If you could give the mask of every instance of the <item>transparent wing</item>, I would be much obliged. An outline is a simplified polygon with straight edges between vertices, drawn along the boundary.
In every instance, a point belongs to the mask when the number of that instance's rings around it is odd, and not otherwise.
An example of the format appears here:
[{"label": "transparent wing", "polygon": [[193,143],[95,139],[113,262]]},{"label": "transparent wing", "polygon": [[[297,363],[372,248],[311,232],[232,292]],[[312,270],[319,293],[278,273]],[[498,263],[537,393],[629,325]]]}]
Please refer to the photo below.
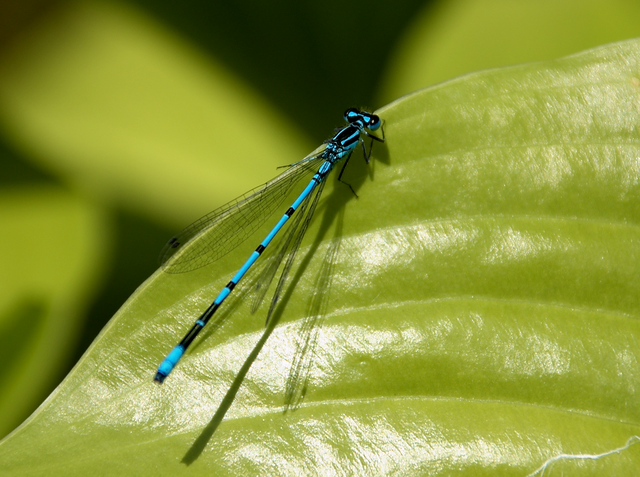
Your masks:
[{"label": "transparent wing", "polygon": [[298,162],[289,166],[287,170],[272,180],[248,192],[202,217],[170,239],[161,252],[160,261],[165,272],[172,273],[182,273],[197,269],[209,264],[225,255],[242,243],[270,217],[281,205],[291,190],[302,178],[310,176],[324,159],[320,157],[323,148],[319,148],[310,155]]},{"label": "transparent wing", "polygon": [[316,190],[303,201],[298,210],[285,234],[281,239],[278,245],[276,253],[270,257],[269,264],[263,269],[255,286],[255,294],[252,305],[251,313],[255,313],[262,303],[271,285],[294,238],[305,215],[309,201],[312,197],[316,195]]},{"label": "transparent wing", "polygon": [[324,258],[321,269],[316,278],[313,295],[306,317],[302,319],[302,323],[298,334],[299,338],[286,385],[285,404],[285,409],[294,409],[299,406],[305,395],[311,369],[316,358],[315,351],[318,341],[319,331],[327,311],[329,296],[335,274],[334,270],[341,244],[342,225],[340,219],[337,226],[335,238],[329,243],[329,247]]},{"label": "transparent wing", "polygon": [[[314,214],[315,210],[326,184],[326,180],[320,183],[316,188],[314,196],[309,195],[301,207],[299,218],[290,234],[282,248],[286,250],[295,235],[295,237],[287,256],[286,261],[279,278],[270,306],[267,316],[266,323],[267,325],[276,308],[282,291],[283,290],[296,255],[303,238]],[[263,276],[264,279],[272,280],[274,277]],[[265,287],[268,288],[270,284],[264,283]]]}]

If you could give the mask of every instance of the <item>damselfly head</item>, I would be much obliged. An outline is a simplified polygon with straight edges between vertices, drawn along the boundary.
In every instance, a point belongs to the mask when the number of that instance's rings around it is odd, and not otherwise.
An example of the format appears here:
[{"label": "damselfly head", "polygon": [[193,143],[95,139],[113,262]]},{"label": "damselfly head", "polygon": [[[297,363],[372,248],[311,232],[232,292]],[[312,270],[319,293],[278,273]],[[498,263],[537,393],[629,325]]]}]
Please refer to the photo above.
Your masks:
[{"label": "damselfly head", "polygon": [[353,124],[361,128],[366,128],[371,130],[375,130],[379,128],[381,124],[380,118],[376,115],[363,111],[361,111],[355,108],[348,108],[344,114],[344,118],[349,124]]},{"label": "damselfly head", "polygon": [[381,121],[379,117],[379,116],[371,114],[372,115],[368,115],[368,124],[366,127],[371,130],[375,130],[379,129],[381,125]]}]

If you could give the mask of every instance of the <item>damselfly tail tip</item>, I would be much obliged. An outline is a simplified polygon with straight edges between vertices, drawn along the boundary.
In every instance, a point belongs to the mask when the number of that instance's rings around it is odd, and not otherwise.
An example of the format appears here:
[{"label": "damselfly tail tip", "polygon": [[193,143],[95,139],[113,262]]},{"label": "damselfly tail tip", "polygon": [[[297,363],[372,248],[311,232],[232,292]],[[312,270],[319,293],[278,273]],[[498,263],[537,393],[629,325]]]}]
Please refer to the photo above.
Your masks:
[{"label": "damselfly tail tip", "polygon": [[171,372],[184,353],[186,348],[182,344],[178,344],[167,356],[162,362],[158,368],[157,372],[155,376],[154,381],[162,384],[166,378]]}]

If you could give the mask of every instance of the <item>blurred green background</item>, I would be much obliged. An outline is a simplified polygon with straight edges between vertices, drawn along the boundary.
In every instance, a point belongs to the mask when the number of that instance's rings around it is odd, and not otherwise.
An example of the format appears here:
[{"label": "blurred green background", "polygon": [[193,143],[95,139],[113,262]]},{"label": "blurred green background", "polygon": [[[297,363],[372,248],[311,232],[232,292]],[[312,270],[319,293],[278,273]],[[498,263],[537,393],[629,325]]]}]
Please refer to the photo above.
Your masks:
[{"label": "blurred green background", "polygon": [[0,3],[0,263],[0,357],[5,366],[0,381],[0,436],[6,435],[32,412],[63,378],[130,294],[157,268],[157,255],[168,237],[203,214],[274,176],[275,167],[301,158],[329,136],[347,106],[363,106],[374,109],[412,91],[474,70],[560,57],[606,43],[640,36],[640,5],[630,0],[533,0],[350,1],[187,1],[69,2],[30,0]]}]

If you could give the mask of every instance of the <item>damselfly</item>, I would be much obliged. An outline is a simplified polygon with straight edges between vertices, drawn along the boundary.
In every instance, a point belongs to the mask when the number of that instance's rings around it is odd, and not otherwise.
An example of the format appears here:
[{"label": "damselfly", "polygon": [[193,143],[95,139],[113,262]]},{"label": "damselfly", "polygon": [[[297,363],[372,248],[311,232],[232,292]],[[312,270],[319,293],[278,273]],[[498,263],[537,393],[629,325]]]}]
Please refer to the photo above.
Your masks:
[{"label": "damselfly", "polygon": [[[381,119],[376,115],[350,107],[343,115],[347,124],[325,143],[325,147],[296,163],[289,165],[287,170],[273,180],[241,196],[198,220],[170,240],[162,252],[161,259],[164,269],[171,273],[185,272],[202,267],[222,257],[240,244],[268,218],[281,204],[295,184],[313,170],[317,170],[308,184],[274,227],[179,343],[160,364],[154,379],[157,383],[163,383],[198,334],[294,213],[300,210],[284,236],[275,258],[265,271],[265,292],[279,268],[281,262],[288,253],[267,317],[267,323],[274,310],[296,253],[311,220],[329,174],[340,161],[345,160],[338,178],[340,180],[354,149],[361,143],[365,160],[369,162],[373,140],[384,142],[384,129],[380,138],[370,132],[381,128]],[[372,141],[368,152],[362,135],[369,137]]]}]

